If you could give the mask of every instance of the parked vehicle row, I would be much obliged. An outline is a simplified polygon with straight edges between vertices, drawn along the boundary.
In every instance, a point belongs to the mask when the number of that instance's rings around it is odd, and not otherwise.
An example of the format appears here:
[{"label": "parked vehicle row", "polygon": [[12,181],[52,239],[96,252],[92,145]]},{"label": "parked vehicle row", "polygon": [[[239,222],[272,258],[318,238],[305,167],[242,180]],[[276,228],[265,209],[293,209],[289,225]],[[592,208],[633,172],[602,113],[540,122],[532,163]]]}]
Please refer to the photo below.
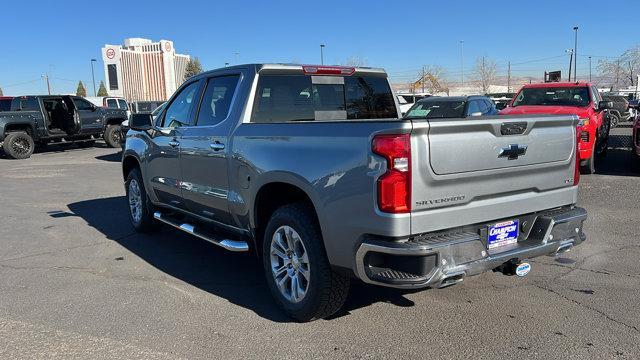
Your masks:
[{"label": "parked vehicle row", "polygon": [[12,98],[9,106],[9,110],[0,112],[0,140],[5,153],[9,158],[18,159],[24,159],[30,157],[37,145],[74,142],[87,146],[92,145],[98,138],[103,137],[106,143],[113,148],[119,146],[119,125],[127,119],[126,110],[102,108],[97,106],[83,98],[75,96],[53,96],[23,96]]},{"label": "parked vehicle row", "polygon": [[578,144],[581,169],[583,173],[591,174],[595,172],[597,157],[603,155],[607,149],[611,124],[607,111],[614,106],[610,101],[603,101],[596,87],[590,83],[580,82],[565,83],[553,82],[526,85],[520,90],[508,107],[500,111],[500,115],[535,114],[564,114],[578,116]]},{"label": "parked vehicle row", "polygon": [[[471,108],[477,97],[460,98],[453,117],[438,116],[437,99],[420,100],[404,119],[384,70],[369,68],[259,64],[229,67],[200,74],[183,83],[155,118],[150,114],[132,114],[123,152],[122,169],[132,224],[139,231],[155,231],[162,222],[231,251],[249,252],[262,259],[267,283],[278,305],[291,317],[305,322],[334,314],[344,303],[352,278],[376,285],[404,288],[445,287],[461,283],[466,277],[492,270],[508,275],[524,276],[532,269],[525,259],[561,253],[584,241],[583,224],[587,212],[576,206],[579,182],[577,137],[586,126],[576,115],[478,116]],[[530,98],[528,91],[517,99],[516,110]]]}]

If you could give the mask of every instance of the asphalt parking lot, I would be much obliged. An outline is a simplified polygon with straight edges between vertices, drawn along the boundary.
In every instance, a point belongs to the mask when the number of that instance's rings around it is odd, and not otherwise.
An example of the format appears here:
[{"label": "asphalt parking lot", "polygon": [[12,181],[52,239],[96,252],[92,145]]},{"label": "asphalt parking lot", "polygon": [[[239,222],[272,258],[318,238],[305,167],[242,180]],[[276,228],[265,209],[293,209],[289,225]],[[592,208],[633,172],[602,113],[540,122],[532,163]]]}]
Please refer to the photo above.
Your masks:
[{"label": "asphalt parking lot", "polygon": [[629,127],[614,129],[615,140],[599,174],[581,177],[581,204],[590,214],[585,228],[589,241],[558,258],[545,257],[532,260],[532,273],[523,279],[490,273],[466,279],[463,284],[440,290],[408,292],[353,283],[345,308],[332,318],[304,324],[293,323],[279,312],[271,298],[259,264],[247,255],[229,253],[167,227],[153,236],[135,234],[129,224],[117,150],[102,147],[87,149],[62,147],[35,154],[31,159],[16,161],[0,159],[0,355],[1,359],[26,358],[116,358],[120,359],[229,358],[573,358],[640,359],[640,185],[640,174],[631,171],[631,154],[622,148],[628,140]]}]

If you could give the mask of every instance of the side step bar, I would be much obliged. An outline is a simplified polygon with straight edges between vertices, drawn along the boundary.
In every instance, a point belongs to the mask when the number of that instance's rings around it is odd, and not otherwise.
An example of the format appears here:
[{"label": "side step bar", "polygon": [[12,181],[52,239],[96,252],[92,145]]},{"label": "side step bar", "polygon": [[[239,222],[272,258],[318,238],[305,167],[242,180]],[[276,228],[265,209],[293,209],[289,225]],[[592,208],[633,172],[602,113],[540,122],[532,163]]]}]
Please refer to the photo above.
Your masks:
[{"label": "side step bar", "polygon": [[249,250],[247,242],[242,241],[233,240],[227,239],[218,239],[208,234],[198,231],[194,225],[186,223],[177,222],[172,219],[163,216],[161,212],[154,212],[154,218],[159,221],[209,242],[219,246],[227,250],[235,252],[246,252]]}]

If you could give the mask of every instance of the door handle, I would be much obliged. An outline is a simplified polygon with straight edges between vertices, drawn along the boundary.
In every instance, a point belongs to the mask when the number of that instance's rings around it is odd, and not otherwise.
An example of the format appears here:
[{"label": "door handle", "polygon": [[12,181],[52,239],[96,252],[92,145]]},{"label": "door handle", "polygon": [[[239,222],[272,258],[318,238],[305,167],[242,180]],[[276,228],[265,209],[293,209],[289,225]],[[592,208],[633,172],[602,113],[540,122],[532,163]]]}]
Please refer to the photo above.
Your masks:
[{"label": "door handle", "polygon": [[217,141],[211,144],[210,143],[210,148],[215,151],[220,151],[224,149],[225,147],[225,145],[224,144]]},{"label": "door handle", "polygon": [[176,147],[180,145],[180,143],[179,142],[175,140],[172,140],[168,142],[169,145],[175,148]]}]

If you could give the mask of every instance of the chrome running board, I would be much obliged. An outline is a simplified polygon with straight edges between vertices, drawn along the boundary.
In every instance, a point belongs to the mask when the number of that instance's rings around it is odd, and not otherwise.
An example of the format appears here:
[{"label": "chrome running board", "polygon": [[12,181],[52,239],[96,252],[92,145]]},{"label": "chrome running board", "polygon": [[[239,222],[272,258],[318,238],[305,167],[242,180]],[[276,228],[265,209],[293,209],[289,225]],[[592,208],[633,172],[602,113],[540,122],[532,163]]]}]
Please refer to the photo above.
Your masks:
[{"label": "chrome running board", "polygon": [[211,235],[197,230],[195,226],[191,224],[174,221],[175,220],[163,216],[162,213],[158,211],[154,213],[154,218],[159,221],[192,235],[233,252],[247,252],[249,249],[247,242],[228,239],[220,239],[216,238]]}]

